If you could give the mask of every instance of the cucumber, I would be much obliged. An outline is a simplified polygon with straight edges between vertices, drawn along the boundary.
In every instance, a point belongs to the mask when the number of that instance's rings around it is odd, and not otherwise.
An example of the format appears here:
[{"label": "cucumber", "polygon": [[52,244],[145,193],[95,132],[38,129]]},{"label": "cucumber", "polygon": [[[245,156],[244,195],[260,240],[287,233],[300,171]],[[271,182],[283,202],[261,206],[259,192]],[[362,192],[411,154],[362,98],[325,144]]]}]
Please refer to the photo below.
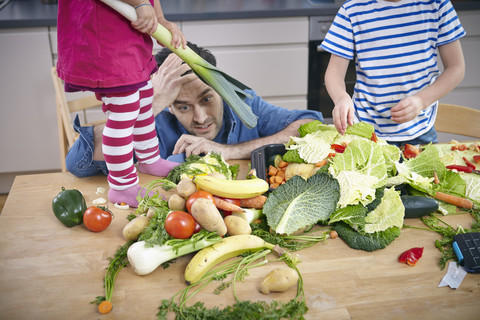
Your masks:
[{"label": "cucumber", "polygon": [[439,205],[436,199],[421,196],[403,195],[402,194],[401,199],[405,208],[405,218],[418,218],[423,216],[428,215],[437,211],[439,206]]}]

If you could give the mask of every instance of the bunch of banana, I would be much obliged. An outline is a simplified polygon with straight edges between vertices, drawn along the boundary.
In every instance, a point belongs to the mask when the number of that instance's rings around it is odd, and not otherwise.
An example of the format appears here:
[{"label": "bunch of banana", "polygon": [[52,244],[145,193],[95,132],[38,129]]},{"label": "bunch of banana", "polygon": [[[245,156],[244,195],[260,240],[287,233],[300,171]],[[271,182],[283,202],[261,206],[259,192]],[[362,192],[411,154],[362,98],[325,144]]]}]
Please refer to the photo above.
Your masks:
[{"label": "bunch of banana", "polygon": [[274,249],[275,246],[265,241],[261,238],[253,235],[237,235],[227,237],[211,246],[202,249],[196,253],[187,266],[185,272],[185,282],[189,285],[198,281],[211,269],[218,264],[229,259],[249,251],[258,251],[264,249]]},{"label": "bunch of banana", "polygon": [[196,184],[197,188],[211,193],[216,196],[227,198],[242,199],[251,198],[262,194],[269,190],[269,185],[265,180],[257,178],[241,180],[227,180],[208,175],[200,175],[193,178],[193,182]]}]

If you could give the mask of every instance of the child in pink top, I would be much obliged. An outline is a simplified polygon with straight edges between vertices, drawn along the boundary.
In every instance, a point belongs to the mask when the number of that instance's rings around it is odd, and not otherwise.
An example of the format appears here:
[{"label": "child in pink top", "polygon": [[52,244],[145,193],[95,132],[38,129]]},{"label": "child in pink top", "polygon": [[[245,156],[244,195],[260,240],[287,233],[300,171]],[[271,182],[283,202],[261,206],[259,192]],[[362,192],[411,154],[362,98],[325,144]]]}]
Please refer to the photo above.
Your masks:
[{"label": "child in pink top", "polygon": [[110,201],[114,203],[124,202],[133,207],[139,206],[136,198],[141,187],[133,159],[133,150],[138,161],[138,171],[158,176],[165,176],[177,163],[164,160],[159,155],[158,139],[156,135],[154,118],[151,106],[153,99],[153,89],[150,77],[157,69],[154,57],[152,53],[153,42],[150,36],[156,29],[158,22],[166,27],[172,34],[172,45],[186,47],[186,39],[175,24],[166,20],[163,15],[159,0],[121,0],[134,6],[138,17],[137,21],[131,22],[99,0],[86,0],[80,1],[60,0],[58,6],[58,55],[57,70],[59,77],[65,81],[66,91],[83,91],[87,90],[95,92],[98,99],[103,101],[102,109],[108,118],[103,134],[102,149],[109,172],[108,179],[110,189],[108,195]]}]

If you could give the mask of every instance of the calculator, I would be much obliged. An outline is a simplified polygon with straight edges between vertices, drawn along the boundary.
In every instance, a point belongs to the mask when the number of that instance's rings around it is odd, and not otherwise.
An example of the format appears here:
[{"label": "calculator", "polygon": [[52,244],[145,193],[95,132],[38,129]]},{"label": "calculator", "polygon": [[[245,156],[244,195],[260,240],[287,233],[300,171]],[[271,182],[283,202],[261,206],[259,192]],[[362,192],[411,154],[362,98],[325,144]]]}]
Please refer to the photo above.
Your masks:
[{"label": "calculator", "polygon": [[471,233],[459,234],[454,236],[454,241],[452,246],[460,264],[464,267],[467,272],[472,273],[480,273],[480,232]]}]

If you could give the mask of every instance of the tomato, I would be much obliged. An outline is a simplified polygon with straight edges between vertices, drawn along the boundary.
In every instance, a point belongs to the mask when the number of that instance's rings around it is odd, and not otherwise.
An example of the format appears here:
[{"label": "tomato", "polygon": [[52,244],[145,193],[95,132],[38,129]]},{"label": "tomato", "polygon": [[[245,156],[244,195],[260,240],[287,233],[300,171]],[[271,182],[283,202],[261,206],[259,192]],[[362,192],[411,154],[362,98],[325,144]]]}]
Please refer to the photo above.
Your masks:
[{"label": "tomato", "polygon": [[193,234],[195,230],[197,224],[195,220],[191,215],[186,212],[182,211],[171,211],[168,215],[165,221],[165,229],[168,234],[174,238],[179,239],[186,239],[190,238]]},{"label": "tomato", "polygon": [[404,157],[407,159],[415,158],[420,152],[420,150],[414,146],[410,144],[405,144],[404,150],[403,153]]},{"label": "tomato", "polygon": [[195,225],[194,233],[197,233],[201,231],[202,229],[201,225],[196,222],[196,227]]},{"label": "tomato", "polygon": [[[223,200],[230,203],[235,204],[235,205],[240,206],[241,201],[239,200],[241,199],[225,198],[220,198]],[[224,217],[232,214],[232,211],[230,211],[222,210],[223,214]]]},{"label": "tomato", "polygon": [[83,218],[83,222],[86,228],[90,230],[95,232],[99,232],[105,230],[110,224],[112,220],[112,212],[105,207],[97,206],[90,206],[85,212]]},{"label": "tomato", "polygon": [[190,213],[191,213],[191,207],[194,201],[199,198],[206,198],[210,200],[215,204],[215,202],[212,194],[206,191],[196,191],[188,197],[186,204],[187,211]]}]

